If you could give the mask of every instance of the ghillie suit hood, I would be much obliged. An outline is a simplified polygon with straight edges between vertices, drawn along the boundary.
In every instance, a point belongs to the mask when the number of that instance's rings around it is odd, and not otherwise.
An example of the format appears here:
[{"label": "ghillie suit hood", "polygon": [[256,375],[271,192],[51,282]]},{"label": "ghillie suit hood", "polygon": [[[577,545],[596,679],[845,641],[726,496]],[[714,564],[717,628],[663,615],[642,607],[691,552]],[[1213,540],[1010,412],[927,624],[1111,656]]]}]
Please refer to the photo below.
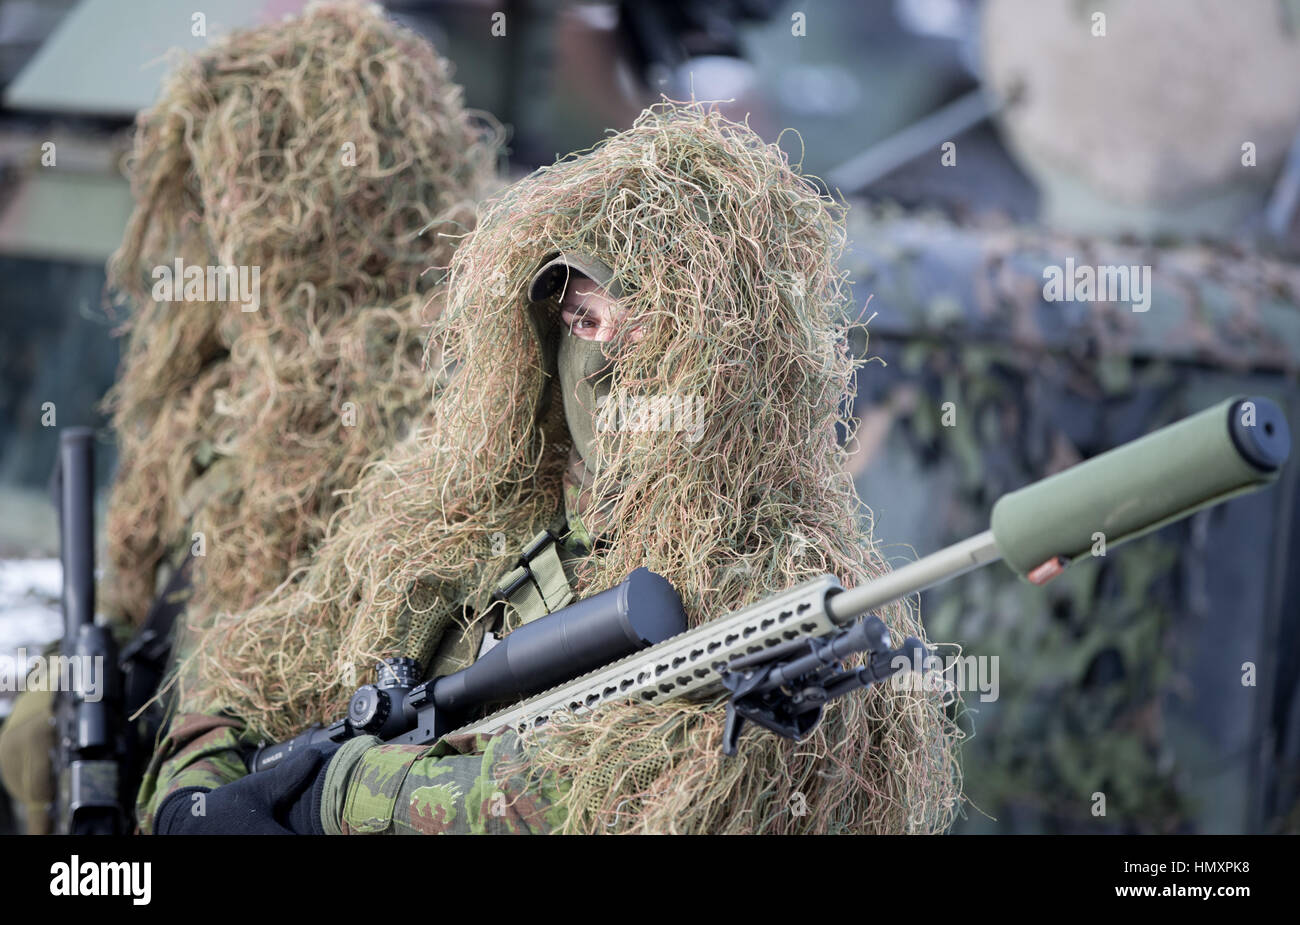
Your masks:
[{"label": "ghillie suit hood", "polygon": [[[862,509],[844,465],[836,426],[846,426],[855,369],[843,328],[848,291],[836,264],[843,246],[842,209],[797,175],[779,149],[704,106],[664,104],[583,155],[539,170],[490,203],[454,258],[438,343],[455,372],[425,427],[364,476],[303,579],[246,614],[226,615],[201,653],[195,704],[229,708],[259,735],[280,738],[343,713],[351,687],[381,656],[415,653],[413,628],[448,588],[458,588],[471,609],[481,608],[522,544],[557,512],[571,441],[547,376],[526,290],[541,261],[554,251],[590,254],[612,267],[628,313],[623,328],[641,335],[619,339],[609,402],[668,395],[690,410],[682,426],[597,430],[602,462],[591,490],[606,501],[606,550],[585,561],[576,581],[583,596],[611,587],[645,565],[680,589],[692,626],[826,571],[851,586],[886,570],[861,524]],[[530,741],[532,769],[557,773],[571,783],[564,805],[568,830],[598,832],[934,832],[946,828],[957,806],[954,735],[937,695],[882,685],[834,703],[820,728],[802,744],[751,733],[733,759],[721,758],[722,707],[684,704],[624,705],[566,725],[549,724]],[[901,603],[883,614],[897,638],[922,632],[914,614]]]},{"label": "ghillie suit hood", "polygon": [[[109,398],[121,458],[107,518],[109,566],[104,598],[111,611],[138,624],[144,618],[174,549],[193,546],[197,565],[189,618],[201,622],[217,608],[247,607],[273,589],[324,533],[325,520],[369,459],[396,439],[428,405],[428,380],[422,368],[423,324],[439,306],[434,293],[455,241],[472,223],[475,202],[493,181],[501,138],[493,122],[466,111],[447,64],[425,41],[390,22],[375,8],[339,3],[313,6],[300,18],[233,34],[210,49],[180,62],[153,107],[139,114],[129,170],[137,205],[110,268],[110,285],[131,307],[120,379]],[[260,292],[255,312],[238,301],[185,301],[181,277],[170,294],[158,284],[177,262],[201,272],[209,265],[257,268]]]}]

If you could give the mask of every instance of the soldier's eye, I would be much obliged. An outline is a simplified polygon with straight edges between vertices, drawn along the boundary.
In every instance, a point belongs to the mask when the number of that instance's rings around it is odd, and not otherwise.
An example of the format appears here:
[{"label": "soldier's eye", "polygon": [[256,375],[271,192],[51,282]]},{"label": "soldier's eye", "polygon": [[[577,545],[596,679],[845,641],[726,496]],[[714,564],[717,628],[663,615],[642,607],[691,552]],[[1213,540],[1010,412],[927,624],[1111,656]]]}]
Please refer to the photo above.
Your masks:
[{"label": "soldier's eye", "polygon": [[593,331],[599,329],[600,325],[599,320],[589,313],[566,310],[561,315],[563,324],[571,331]]}]

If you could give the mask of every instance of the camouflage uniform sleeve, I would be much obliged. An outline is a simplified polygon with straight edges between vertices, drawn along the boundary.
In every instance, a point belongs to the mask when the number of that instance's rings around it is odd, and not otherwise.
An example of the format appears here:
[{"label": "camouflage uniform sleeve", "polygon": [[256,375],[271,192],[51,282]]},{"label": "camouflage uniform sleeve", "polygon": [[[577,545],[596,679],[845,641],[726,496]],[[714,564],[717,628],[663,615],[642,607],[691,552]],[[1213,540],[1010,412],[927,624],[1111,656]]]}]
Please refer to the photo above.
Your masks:
[{"label": "camouflage uniform sleeve", "polygon": [[549,834],[563,823],[557,802],[567,787],[564,782],[529,772],[518,739],[512,732],[489,737],[481,736],[455,746],[443,741],[431,747],[385,745],[373,736],[348,741],[332,760],[326,776],[321,821],[327,834]]},{"label": "camouflage uniform sleeve", "polygon": [[213,789],[241,778],[247,773],[240,736],[241,728],[237,720],[227,717],[197,713],[184,713],[174,719],[151,759],[143,777],[137,799],[136,812],[139,829],[142,834],[152,834],[154,818],[163,801],[172,793],[185,787],[202,787]]}]

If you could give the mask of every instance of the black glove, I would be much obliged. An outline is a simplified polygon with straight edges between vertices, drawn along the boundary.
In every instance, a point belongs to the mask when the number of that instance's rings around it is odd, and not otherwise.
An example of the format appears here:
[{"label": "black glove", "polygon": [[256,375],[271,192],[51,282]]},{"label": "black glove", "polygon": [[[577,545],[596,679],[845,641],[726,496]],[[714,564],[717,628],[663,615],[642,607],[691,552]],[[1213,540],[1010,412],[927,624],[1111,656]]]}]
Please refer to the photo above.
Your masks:
[{"label": "black glove", "polygon": [[[229,834],[252,835],[277,834],[325,834],[319,818],[328,760],[339,747],[336,743],[311,746],[270,770],[248,775],[238,780],[214,789],[199,787],[184,788],[169,795],[162,803],[156,816],[154,830],[156,834]],[[206,793],[202,815],[195,815],[194,793]]]}]

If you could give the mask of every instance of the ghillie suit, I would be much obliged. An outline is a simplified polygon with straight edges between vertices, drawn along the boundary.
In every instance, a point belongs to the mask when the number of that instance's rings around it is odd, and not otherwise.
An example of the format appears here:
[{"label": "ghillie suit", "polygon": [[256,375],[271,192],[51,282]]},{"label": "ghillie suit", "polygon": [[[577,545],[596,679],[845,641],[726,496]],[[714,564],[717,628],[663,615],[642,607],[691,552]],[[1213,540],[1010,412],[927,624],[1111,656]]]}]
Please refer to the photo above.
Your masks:
[{"label": "ghillie suit", "polygon": [[[793,171],[778,148],[703,106],[665,104],[584,155],[537,171],[490,203],[454,257],[438,343],[455,370],[426,427],[398,445],[363,477],[302,579],[245,613],[223,614],[196,654],[198,684],[186,701],[214,717],[172,731],[196,753],[193,777],[181,761],[163,770],[143,809],[183,784],[218,785],[241,775],[236,720],[244,725],[244,741],[292,736],[306,724],[342,715],[353,686],[384,656],[416,656],[433,676],[463,665],[479,650],[493,587],[525,543],[563,511],[573,536],[592,535],[604,542],[571,563],[571,581],[579,597],[609,588],[645,565],[680,589],[692,626],[825,571],[852,585],[886,570],[860,524],[861,510],[837,439],[856,370],[842,328],[847,289],[836,265],[843,243],[842,211]],[[681,703],[619,706],[518,743],[513,735],[453,745],[481,756],[355,739],[336,756],[325,779],[325,832],[497,831],[488,803],[500,793],[520,817],[503,830],[606,832],[936,832],[945,829],[958,805],[952,729],[936,695],[882,685],[835,703],[817,731],[803,743],[750,734],[734,759],[721,758],[722,708]],[[608,404],[671,396],[691,407],[686,426],[595,428],[595,451],[574,477],[572,408],[548,373],[546,304],[540,321],[526,294],[540,263],[556,251],[589,254],[608,265],[627,312],[615,352]],[[892,632],[921,634],[915,614],[900,604],[884,614]]]},{"label": "ghillie suit", "polygon": [[[132,304],[122,374],[110,398],[121,460],[107,518],[110,578],[104,593],[109,610],[139,624],[179,551],[200,552],[188,614],[200,623],[218,608],[247,607],[281,582],[323,534],[324,523],[367,460],[401,434],[429,402],[421,358],[422,331],[438,277],[427,268],[447,265],[454,241],[472,222],[474,204],[493,177],[499,148],[495,132],[466,111],[447,64],[425,41],[386,20],[376,9],[344,3],[313,6],[299,19],[240,32],[180,64],[153,107],[139,115],[130,170],[137,205],[111,269],[111,285]],[[159,287],[177,261],[200,272],[210,265],[259,269],[256,311],[237,300],[184,301],[190,281],[177,276],[172,294]]]}]

